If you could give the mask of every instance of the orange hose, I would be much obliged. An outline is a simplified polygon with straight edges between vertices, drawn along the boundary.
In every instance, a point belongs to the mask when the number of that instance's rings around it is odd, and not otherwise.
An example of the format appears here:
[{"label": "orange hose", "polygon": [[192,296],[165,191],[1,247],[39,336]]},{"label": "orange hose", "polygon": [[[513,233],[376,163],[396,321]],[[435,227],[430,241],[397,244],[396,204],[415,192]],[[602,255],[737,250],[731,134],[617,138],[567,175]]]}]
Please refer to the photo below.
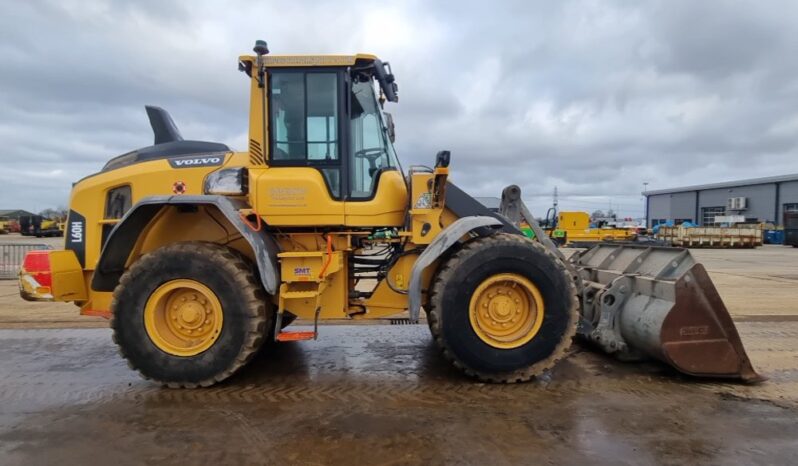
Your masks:
[{"label": "orange hose", "polygon": [[327,259],[324,264],[319,275],[319,278],[323,278],[324,274],[331,262],[332,258],[332,236],[328,234],[327,237]]}]

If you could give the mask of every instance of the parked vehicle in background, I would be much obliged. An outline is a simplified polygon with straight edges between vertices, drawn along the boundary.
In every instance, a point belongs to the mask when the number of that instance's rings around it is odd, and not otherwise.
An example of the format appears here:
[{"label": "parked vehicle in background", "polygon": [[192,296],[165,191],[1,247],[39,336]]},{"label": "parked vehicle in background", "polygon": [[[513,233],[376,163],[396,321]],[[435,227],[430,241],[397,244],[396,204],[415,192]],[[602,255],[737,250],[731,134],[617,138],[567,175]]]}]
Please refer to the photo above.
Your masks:
[{"label": "parked vehicle in background", "polygon": [[552,240],[559,245],[566,245],[578,247],[583,247],[606,241],[634,241],[637,234],[637,228],[618,228],[605,221],[601,221],[591,224],[589,213],[576,211],[562,211],[557,214],[555,224],[550,228],[545,229]]},{"label": "parked vehicle in background", "polygon": [[47,219],[40,215],[33,215],[31,216],[23,216],[19,218],[20,232],[23,236],[50,237],[63,236],[63,230],[59,225],[59,221],[55,220]]}]

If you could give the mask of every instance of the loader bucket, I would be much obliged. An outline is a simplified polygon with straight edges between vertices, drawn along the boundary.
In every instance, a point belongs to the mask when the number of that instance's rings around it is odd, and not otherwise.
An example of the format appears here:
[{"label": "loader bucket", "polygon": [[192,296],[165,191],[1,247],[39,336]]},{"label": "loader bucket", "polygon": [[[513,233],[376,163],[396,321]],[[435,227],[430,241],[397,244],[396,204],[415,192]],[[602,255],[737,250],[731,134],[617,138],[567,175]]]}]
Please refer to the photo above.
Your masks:
[{"label": "loader bucket", "polygon": [[678,248],[601,244],[576,255],[570,259],[579,274],[582,321],[579,333],[599,346],[606,352],[627,360],[649,357],[657,359],[688,375],[737,379],[751,383],[764,380],[753,368],[746,354],[735,326],[717,291],[703,266],[695,261],[688,249]]}]

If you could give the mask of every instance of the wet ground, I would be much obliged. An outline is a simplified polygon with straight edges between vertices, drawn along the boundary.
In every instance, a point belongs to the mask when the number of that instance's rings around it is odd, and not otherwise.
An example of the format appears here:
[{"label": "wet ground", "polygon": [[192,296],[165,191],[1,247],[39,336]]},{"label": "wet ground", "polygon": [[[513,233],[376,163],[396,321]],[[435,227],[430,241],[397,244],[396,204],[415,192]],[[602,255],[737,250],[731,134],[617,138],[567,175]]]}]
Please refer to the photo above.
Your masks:
[{"label": "wet ground", "polygon": [[540,381],[524,385],[494,386],[467,381],[436,353],[425,326],[322,326],[320,341],[287,343],[269,348],[239,374],[218,387],[198,390],[168,390],[141,379],[118,357],[108,329],[0,330],[0,464],[195,464],[338,464],[753,464],[788,464],[798,452],[797,370],[798,322],[742,322],[739,327],[755,365],[765,363],[770,382],[753,387],[686,379],[656,364],[622,364],[576,347],[573,355]]},{"label": "wet ground", "polygon": [[[0,426],[0,464],[193,464],[197,463],[374,464],[791,464],[798,453],[798,249],[767,245],[753,250],[692,250],[693,254],[706,266],[737,325],[752,363],[769,381],[757,386],[689,379],[656,364],[626,365],[579,348],[542,380],[519,386],[492,386],[465,379],[438,355],[424,326],[322,326],[319,341],[288,343],[267,349],[241,373],[220,386],[196,391],[163,389],[136,376],[118,355],[103,318],[79,316],[75,305],[62,303],[26,303],[19,298],[16,281],[0,281]],[[63,238],[38,240],[59,247]],[[34,241],[8,234],[0,240]]]}]

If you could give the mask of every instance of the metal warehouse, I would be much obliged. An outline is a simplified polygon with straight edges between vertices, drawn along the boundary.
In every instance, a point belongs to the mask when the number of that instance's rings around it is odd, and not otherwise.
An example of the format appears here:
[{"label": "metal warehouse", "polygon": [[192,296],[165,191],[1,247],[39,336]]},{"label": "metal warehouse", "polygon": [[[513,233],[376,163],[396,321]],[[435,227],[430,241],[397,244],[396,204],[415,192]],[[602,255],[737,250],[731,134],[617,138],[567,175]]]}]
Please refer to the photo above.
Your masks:
[{"label": "metal warehouse", "polygon": [[743,216],[746,222],[771,222],[778,225],[783,225],[784,212],[798,211],[798,174],[785,175],[668,189],[646,191],[646,220],[649,228],[670,220],[677,224],[687,221],[703,226],[714,226],[732,220],[740,222]]}]

